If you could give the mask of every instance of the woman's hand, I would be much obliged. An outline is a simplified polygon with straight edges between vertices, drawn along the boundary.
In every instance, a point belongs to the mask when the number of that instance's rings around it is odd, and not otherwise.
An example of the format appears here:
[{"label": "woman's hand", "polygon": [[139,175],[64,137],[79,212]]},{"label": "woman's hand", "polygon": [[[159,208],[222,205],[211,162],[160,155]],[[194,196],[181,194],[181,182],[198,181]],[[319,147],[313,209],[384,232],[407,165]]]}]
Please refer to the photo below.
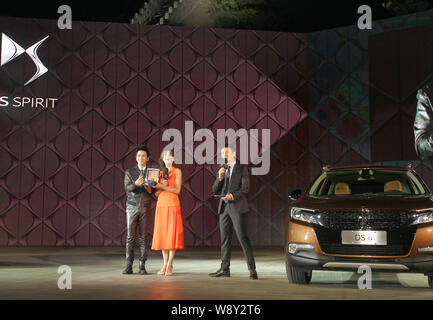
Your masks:
[{"label": "woman's hand", "polygon": [[154,188],[158,189],[162,190],[160,189],[164,190],[165,186],[165,185],[158,183],[156,183],[154,187]]},{"label": "woman's hand", "polygon": [[152,188],[159,188],[157,186],[159,185],[158,181],[154,179],[152,180],[154,183],[152,186]]},{"label": "woman's hand", "polygon": [[168,182],[167,180],[163,180],[163,183],[159,183],[155,181],[156,182],[156,186],[154,186],[158,189],[166,190],[165,189],[166,186],[167,188]]}]

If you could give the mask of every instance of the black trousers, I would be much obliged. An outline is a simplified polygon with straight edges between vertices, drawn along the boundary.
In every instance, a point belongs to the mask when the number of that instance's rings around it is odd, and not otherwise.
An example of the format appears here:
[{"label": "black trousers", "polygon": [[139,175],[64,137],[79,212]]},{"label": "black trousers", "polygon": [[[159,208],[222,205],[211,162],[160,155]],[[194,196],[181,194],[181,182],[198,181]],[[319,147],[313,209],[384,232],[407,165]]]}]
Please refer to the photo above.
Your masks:
[{"label": "black trousers", "polygon": [[221,259],[222,257],[221,270],[228,271],[230,267],[231,253],[231,242],[234,228],[234,230],[240,243],[247,261],[248,270],[255,270],[256,267],[251,244],[246,232],[246,213],[232,212],[227,204],[223,204],[222,211],[219,220],[220,224],[221,242]]},{"label": "black trousers", "polygon": [[134,248],[138,230],[138,237],[140,252],[139,260],[143,262],[147,261],[147,250],[146,241],[147,231],[148,217],[150,210],[150,206],[141,208],[127,205],[126,209],[127,227],[126,254],[126,260],[131,263],[134,261]]}]

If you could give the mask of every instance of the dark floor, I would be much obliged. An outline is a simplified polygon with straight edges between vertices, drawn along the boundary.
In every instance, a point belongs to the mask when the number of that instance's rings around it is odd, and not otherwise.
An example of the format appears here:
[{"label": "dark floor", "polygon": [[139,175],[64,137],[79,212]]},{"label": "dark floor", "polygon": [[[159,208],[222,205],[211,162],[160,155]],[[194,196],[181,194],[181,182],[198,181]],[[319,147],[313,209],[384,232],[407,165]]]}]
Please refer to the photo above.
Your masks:
[{"label": "dark floor", "polygon": [[[359,290],[357,284],[359,275],[349,272],[314,271],[311,285],[294,285],[288,283],[285,272],[284,255],[281,249],[256,249],[255,254],[259,281],[250,280],[244,257],[240,250],[234,250],[231,269],[232,276],[228,278],[210,278],[207,273],[215,271],[219,266],[219,249],[188,248],[178,252],[174,264],[174,275],[170,277],[155,274],[162,267],[162,259],[159,252],[152,252],[148,260],[147,269],[150,274],[143,276],[138,274],[128,275],[120,274],[124,267],[124,248],[21,248],[1,247],[0,252],[0,299],[160,299],[198,300],[207,299],[213,300],[298,299],[433,299],[433,290],[428,288],[427,278],[421,274],[373,273],[372,290]],[[59,290],[57,283],[60,276],[57,272],[60,265],[69,265],[72,270],[72,290]],[[139,264],[134,264],[135,273]]]}]

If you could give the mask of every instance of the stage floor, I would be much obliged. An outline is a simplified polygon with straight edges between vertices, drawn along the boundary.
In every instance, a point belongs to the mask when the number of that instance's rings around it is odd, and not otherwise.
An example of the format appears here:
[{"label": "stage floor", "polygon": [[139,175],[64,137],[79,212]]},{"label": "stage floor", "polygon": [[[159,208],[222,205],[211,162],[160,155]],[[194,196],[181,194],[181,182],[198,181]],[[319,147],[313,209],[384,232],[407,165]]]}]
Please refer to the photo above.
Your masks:
[{"label": "stage floor", "polygon": [[[23,248],[1,247],[0,252],[0,299],[132,299],[197,300],[208,299],[212,300],[301,299],[433,299],[433,290],[428,288],[427,277],[421,274],[413,274],[373,273],[372,290],[361,290],[357,288],[358,274],[350,272],[339,272],[319,271],[313,272],[312,283],[306,286],[288,284],[285,272],[284,254],[282,249],[255,249],[256,262],[259,281],[250,280],[243,253],[240,249],[234,249],[233,254],[230,278],[209,278],[208,273],[216,271],[219,266],[219,248],[189,248],[178,252],[174,264],[174,275],[170,277],[160,276],[155,273],[162,267],[162,259],[159,252],[152,251],[147,262],[148,275],[137,275],[138,261],[134,264],[134,275],[121,275],[124,265],[124,248],[90,248],[86,247],[74,248],[41,248],[29,247]],[[59,265],[69,265],[72,269],[72,290],[58,290],[57,282],[60,276],[57,272]]]}]

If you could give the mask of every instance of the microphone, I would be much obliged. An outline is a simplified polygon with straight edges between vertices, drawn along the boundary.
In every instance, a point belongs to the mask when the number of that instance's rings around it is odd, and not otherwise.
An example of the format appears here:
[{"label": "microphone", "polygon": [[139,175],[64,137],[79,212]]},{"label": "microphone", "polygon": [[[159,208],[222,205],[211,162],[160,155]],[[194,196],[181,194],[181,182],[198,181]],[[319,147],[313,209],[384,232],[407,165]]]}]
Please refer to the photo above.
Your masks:
[{"label": "microphone", "polygon": [[222,163],[220,169],[223,168],[226,170],[229,168],[229,164],[228,166],[227,161],[228,163],[227,158],[225,158],[224,161],[223,165]]},{"label": "microphone", "polygon": [[227,158],[224,158],[224,162],[221,166],[221,168],[223,168],[227,170],[229,166],[228,166],[227,162],[228,162]]},{"label": "microphone", "polygon": [[163,170],[163,178],[164,180],[168,180],[169,176],[168,172],[168,168],[164,167]]}]

